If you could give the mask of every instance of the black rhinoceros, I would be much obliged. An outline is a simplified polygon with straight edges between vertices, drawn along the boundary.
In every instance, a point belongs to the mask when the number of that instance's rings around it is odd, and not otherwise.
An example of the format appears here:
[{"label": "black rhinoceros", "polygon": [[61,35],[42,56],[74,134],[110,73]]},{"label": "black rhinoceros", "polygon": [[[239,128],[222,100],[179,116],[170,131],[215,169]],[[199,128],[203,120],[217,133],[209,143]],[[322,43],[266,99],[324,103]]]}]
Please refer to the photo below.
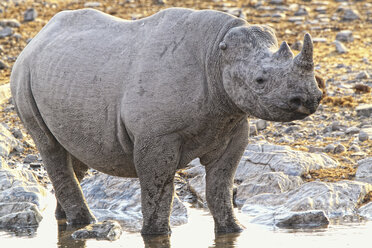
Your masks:
[{"label": "black rhinoceros", "polygon": [[211,10],[196,11],[179,8],[166,9],[146,18],[134,21],[122,20],[92,9],[65,11],[57,14],[26,47],[16,61],[11,76],[11,89],[17,112],[37,145],[53,185],[58,203],[56,213],[58,219],[66,218],[69,224],[90,223],[96,221],[86,203],[79,184],[88,168],[92,168],[110,175],[139,178],[142,192],[143,234],[162,234],[170,232],[169,218],[174,192],[173,180],[176,171],[184,167],[193,159],[199,157],[206,170],[206,196],[209,208],[214,219],[216,232],[240,232],[241,227],[235,218],[232,205],[232,191],[234,172],[247,144],[247,115],[274,121],[290,121],[304,118],[315,111],[322,95],[315,80],[313,65],[313,49],[310,35],[305,34],[303,49],[295,58],[285,42],[279,47],[272,28],[262,25],[250,25],[245,21],[225,13]]}]

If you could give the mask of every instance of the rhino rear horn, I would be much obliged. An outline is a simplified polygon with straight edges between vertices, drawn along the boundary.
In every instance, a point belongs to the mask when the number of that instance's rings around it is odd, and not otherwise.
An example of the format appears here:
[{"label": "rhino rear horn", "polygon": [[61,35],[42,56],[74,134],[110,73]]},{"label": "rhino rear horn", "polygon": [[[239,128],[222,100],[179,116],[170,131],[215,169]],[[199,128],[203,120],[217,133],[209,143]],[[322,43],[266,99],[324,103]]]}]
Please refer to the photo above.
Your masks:
[{"label": "rhino rear horn", "polygon": [[283,58],[286,59],[293,58],[293,54],[288,45],[287,42],[283,41],[278,51],[276,52],[275,52],[274,56],[275,56],[279,59]]},{"label": "rhino rear horn", "polygon": [[297,66],[304,70],[311,71],[314,69],[313,56],[313,43],[311,37],[309,33],[306,33],[304,37],[303,47],[300,53],[295,57],[294,62]]}]

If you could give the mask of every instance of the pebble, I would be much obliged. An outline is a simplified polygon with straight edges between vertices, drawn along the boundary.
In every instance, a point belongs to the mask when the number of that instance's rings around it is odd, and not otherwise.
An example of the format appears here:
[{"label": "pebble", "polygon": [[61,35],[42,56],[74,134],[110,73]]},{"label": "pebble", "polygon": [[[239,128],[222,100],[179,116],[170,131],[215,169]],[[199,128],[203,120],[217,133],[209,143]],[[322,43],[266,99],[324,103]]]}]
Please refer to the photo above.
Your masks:
[{"label": "pebble", "polygon": [[24,13],[24,21],[27,22],[34,21],[36,18],[38,14],[36,10],[34,8],[31,8],[27,9]]},{"label": "pebble", "polygon": [[340,144],[339,144],[335,147],[334,152],[335,154],[339,154],[345,152],[346,151],[346,147],[344,145]]},{"label": "pebble", "polygon": [[1,19],[0,22],[0,26],[5,27],[10,27],[17,28],[21,26],[21,25],[18,20],[14,19]]},{"label": "pebble", "polygon": [[303,45],[302,41],[296,41],[291,47],[291,49],[298,51],[302,51],[301,50],[303,46]]},{"label": "pebble", "polygon": [[313,42],[316,43],[326,43],[327,41],[327,39],[325,38],[313,38]]},{"label": "pebble", "polygon": [[40,163],[30,163],[30,168],[35,169],[41,168],[42,164]]},{"label": "pebble", "polygon": [[28,154],[24,160],[24,163],[30,163],[35,162],[38,158],[36,155],[30,154],[29,155]]},{"label": "pebble", "polygon": [[348,151],[360,152],[361,150],[359,146],[355,144],[354,144],[348,148]]},{"label": "pebble", "polygon": [[308,12],[309,12],[307,7],[301,6],[303,7],[301,7],[293,14],[296,16],[305,16],[309,14]]},{"label": "pebble", "polygon": [[320,6],[316,8],[315,11],[320,13],[325,14],[327,9],[328,8],[324,6]]},{"label": "pebble", "polygon": [[279,5],[284,3],[284,0],[271,0],[270,3],[271,4],[278,4]]},{"label": "pebble", "polygon": [[337,40],[333,42],[335,43],[334,44],[336,48],[336,51],[341,54],[347,53],[348,51],[346,47],[340,42]]},{"label": "pebble", "polygon": [[6,27],[0,30],[0,39],[7,37],[12,35],[12,28],[8,27]]},{"label": "pebble", "polygon": [[364,132],[365,131],[360,131],[358,137],[359,141],[363,142],[368,140],[369,138],[369,137],[368,133]]},{"label": "pebble", "polygon": [[294,17],[289,17],[288,20],[290,22],[301,22],[305,20],[305,17],[303,16],[292,16]]},{"label": "pebble", "polygon": [[353,9],[345,9],[343,14],[342,16],[342,20],[345,21],[352,21],[358,19],[360,19],[360,15],[359,15],[358,11],[357,11]]},{"label": "pebble", "polygon": [[348,134],[355,134],[359,133],[360,129],[358,127],[352,126],[354,127],[350,127],[346,129],[345,133]]},{"label": "pebble", "polygon": [[14,33],[16,34],[13,34],[12,38],[13,37],[17,40],[15,41],[19,41],[22,37],[22,35],[18,33]]},{"label": "pebble", "polygon": [[4,62],[1,60],[0,61],[0,70],[2,70],[8,68],[8,65]]},{"label": "pebble", "polygon": [[343,30],[339,32],[336,35],[336,40],[343,42],[350,42],[354,41],[354,39],[352,31],[348,30]]},{"label": "pebble", "polygon": [[84,5],[85,8],[94,8],[102,6],[101,5],[101,3],[97,2],[86,2]]},{"label": "pebble", "polygon": [[328,145],[324,148],[324,151],[327,153],[333,153],[335,149],[335,146],[332,144],[330,144]]},{"label": "pebble", "polygon": [[23,133],[19,130],[21,129],[16,128],[15,127],[12,131],[13,136],[18,139],[23,139]]},{"label": "pebble", "polygon": [[358,73],[355,78],[356,79],[360,80],[361,79],[368,79],[369,77],[368,73],[366,71],[362,71]]},{"label": "pebble", "polygon": [[256,123],[256,126],[257,130],[262,130],[266,129],[267,125],[267,121],[265,120],[260,119],[260,121],[259,119]]}]

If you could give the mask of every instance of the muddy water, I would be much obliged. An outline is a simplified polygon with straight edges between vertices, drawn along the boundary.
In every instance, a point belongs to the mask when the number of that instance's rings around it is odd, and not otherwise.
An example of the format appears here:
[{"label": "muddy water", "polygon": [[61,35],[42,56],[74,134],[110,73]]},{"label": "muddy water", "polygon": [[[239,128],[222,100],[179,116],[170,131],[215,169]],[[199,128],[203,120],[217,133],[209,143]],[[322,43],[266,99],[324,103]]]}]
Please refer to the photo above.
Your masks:
[{"label": "muddy water", "polygon": [[250,223],[250,217],[244,214],[237,212],[238,219],[246,226],[245,231],[239,234],[234,234],[215,236],[213,232],[213,220],[209,213],[203,210],[188,207],[189,219],[189,223],[185,225],[172,228],[173,232],[170,238],[168,237],[144,238],[138,233],[128,232],[124,232],[119,240],[113,242],[92,240],[84,241],[75,241],[70,238],[71,232],[58,225],[53,216],[54,207],[52,203],[44,212],[44,218],[36,232],[34,233],[30,230],[22,233],[12,232],[0,232],[0,248],[30,247],[37,248],[47,248],[62,247],[67,248],[136,247],[173,247],[171,248],[190,247],[194,248],[203,247],[246,247],[258,248],[269,247],[302,248],[335,247],[339,248],[348,247],[368,247],[372,233],[372,222],[365,222],[337,225],[329,225],[328,228],[305,230],[287,230],[269,227]]}]

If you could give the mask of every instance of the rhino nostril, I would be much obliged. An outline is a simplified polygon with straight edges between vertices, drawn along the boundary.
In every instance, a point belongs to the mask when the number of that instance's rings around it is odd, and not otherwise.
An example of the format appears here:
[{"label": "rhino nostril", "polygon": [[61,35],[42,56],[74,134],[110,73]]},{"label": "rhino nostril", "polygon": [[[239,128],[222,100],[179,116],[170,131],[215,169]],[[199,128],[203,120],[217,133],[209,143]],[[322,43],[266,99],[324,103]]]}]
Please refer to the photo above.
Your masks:
[{"label": "rhino nostril", "polygon": [[302,99],[299,97],[294,97],[290,99],[289,104],[291,108],[295,109],[299,108],[302,104]]}]

